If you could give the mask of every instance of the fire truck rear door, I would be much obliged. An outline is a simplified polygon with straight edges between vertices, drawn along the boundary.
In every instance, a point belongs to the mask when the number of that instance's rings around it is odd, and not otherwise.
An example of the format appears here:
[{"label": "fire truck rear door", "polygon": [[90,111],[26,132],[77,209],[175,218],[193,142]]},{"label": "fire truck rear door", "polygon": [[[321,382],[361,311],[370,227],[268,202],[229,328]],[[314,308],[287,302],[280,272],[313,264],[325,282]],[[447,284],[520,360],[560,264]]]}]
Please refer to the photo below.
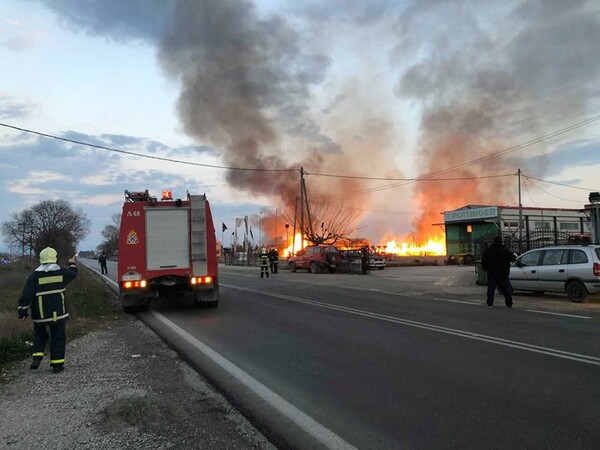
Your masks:
[{"label": "fire truck rear door", "polygon": [[147,270],[161,270],[175,268],[180,269],[189,268],[190,264],[189,241],[189,220],[188,218],[189,210],[185,208],[177,208],[164,207],[160,208],[150,208],[146,209],[146,240]]}]

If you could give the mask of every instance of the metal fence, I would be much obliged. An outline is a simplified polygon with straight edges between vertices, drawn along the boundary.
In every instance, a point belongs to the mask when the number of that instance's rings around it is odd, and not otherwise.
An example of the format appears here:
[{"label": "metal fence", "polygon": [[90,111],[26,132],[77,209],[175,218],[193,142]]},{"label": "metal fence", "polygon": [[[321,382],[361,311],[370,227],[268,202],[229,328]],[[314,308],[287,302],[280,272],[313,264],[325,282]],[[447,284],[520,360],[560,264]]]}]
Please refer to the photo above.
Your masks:
[{"label": "metal fence", "polygon": [[[553,246],[575,244],[586,244],[592,242],[588,236],[577,235],[566,232],[561,232],[553,230],[539,230],[524,234],[522,241],[513,233],[503,233],[502,236],[504,245],[512,252],[518,255],[532,249]],[[475,260],[480,260],[484,250],[493,242],[494,237],[499,234],[493,233],[481,237],[473,242],[473,251]]]}]

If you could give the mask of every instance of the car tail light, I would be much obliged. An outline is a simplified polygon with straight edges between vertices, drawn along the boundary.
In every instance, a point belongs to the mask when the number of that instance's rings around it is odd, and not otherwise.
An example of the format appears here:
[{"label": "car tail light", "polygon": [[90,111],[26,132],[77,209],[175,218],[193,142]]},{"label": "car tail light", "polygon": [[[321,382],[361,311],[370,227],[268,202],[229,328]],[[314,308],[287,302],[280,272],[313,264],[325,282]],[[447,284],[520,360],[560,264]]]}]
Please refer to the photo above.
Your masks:
[{"label": "car tail light", "polygon": [[595,276],[600,276],[600,263],[594,263],[593,266],[593,272]]},{"label": "car tail light", "polygon": [[205,284],[211,284],[213,280],[212,276],[205,276],[203,277],[194,277],[190,278],[190,282],[192,285]]}]

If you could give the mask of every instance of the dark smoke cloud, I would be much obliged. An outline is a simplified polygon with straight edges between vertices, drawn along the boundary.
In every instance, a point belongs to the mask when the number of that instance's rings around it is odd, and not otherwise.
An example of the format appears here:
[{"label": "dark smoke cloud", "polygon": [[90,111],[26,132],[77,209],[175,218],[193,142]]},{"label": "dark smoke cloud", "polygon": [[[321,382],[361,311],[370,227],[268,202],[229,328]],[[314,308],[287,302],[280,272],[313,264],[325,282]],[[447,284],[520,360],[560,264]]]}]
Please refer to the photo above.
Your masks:
[{"label": "dark smoke cloud", "polygon": [[[319,125],[309,116],[307,102],[310,97],[310,85],[322,83],[330,62],[327,56],[305,50],[301,44],[300,37],[281,16],[259,17],[253,3],[248,1],[218,0],[197,1],[183,0],[177,3],[160,48],[160,58],[163,66],[168,73],[179,80],[182,86],[178,107],[186,132],[223,150],[223,160],[228,165],[238,167],[290,168],[282,154],[280,136],[282,132],[309,139],[317,150],[330,152],[338,149],[335,143],[321,131]],[[288,200],[297,189],[297,180],[291,181],[288,173],[278,177],[272,174],[233,171],[226,177],[232,186],[264,194],[282,193]],[[293,163],[294,168],[304,158],[301,154]]]}]

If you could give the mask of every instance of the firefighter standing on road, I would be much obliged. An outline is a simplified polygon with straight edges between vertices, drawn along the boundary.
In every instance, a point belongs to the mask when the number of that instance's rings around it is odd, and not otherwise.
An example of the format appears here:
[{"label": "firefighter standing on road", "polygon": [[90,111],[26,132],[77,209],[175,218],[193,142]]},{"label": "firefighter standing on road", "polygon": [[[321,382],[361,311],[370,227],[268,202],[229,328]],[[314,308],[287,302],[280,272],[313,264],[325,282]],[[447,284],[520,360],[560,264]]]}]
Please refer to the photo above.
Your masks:
[{"label": "firefighter standing on road", "polygon": [[277,250],[278,249],[273,248],[269,251],[268,256],[269,256],[271,273],[277,274],[278,272],[278,264],[279,254]]},{"label": "firefighter standing on road", "polygon": [[[56,374],[63,370],[66,342],[65,326],[68,315],[65,307],[64,296],[65,286],[77,277],[76,256],[70,259],[68,268],[61,268],[57,263],[57,251],[50,247],[46,247],[39,253],[40,265],[28,278],[22,292],[18,307],[18,317],[23,320],[29,316],[29,308],[31,308],[31,315],[34,326],[33,335],[33,360],[29,369],[37,369],[41,363],[48,338],[50,337],[50,364]],[[49,326],[50,336],[48,333]]]},{"label": "firefighter standing on road", "polygon": [[260,255],[259,254],[260,260],[261,277],[262,279],[265,273],[267,278],[269,277],[269,256],[267,252],[266,248],[263,247],[261,250]]}]

